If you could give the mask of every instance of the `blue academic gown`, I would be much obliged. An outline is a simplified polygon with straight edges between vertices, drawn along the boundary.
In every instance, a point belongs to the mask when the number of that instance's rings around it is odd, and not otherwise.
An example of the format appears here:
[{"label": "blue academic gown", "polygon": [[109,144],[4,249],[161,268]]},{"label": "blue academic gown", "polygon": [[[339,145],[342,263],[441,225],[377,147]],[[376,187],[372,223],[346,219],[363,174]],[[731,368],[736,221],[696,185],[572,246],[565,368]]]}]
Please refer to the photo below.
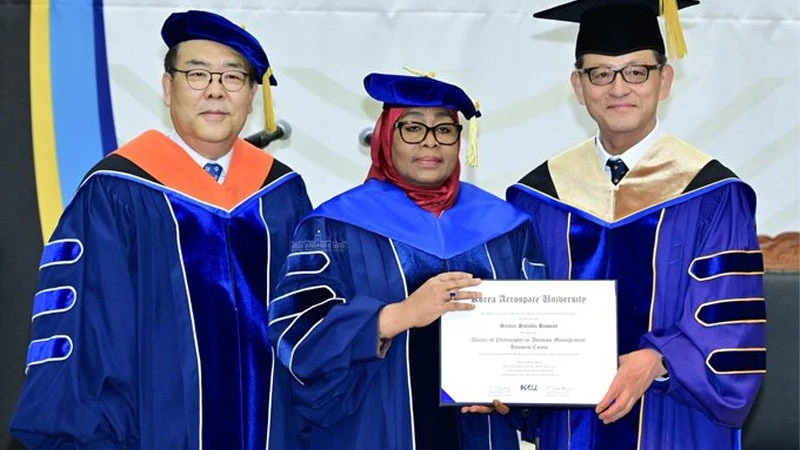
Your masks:
[{"label": "blue academic gown", "polygon": [[[507,190],[507,199],[535,217],[536,233],[540,236],[551,276],[557,279],[617,279],[618,353],[622,355],[643,348],[653,348],[665,356],[669,378],[655,381],[627,415],[616,423],[604,426],[592,409],[556,409],[532,415],[526,437],[539,436],[542,450],[718,450],[741,449],[741,427],[754,400],[765,371],[765,304],[762,287],[763,264],[755,228],[755,194],[726,167],[672,136],[661,137],[616,187],[606,178],[591,139],[547,161]],[[591,379],[591,367],[586,367],[586,378]]]},{"label": "blue academic gown", "polygon": [[437,217],[414,204],[401,189],[390,183],[371,180],[322,205],[298,226],[278,294],[271,305],[269,333],[281,362],[288,367],[295,380],[293,385],[298,411],[313,424],[311,450],[393,450],[518,449],[518,436],[507,418],[499,415],[461,415],[457,407],[439,407],[439,320],[426,327],[409,330],[394,337],[384,355],[379,349],[378,316],[382,306],[405,299],[429,278],[446,271],[464,271],[484,279],[542,278],[544,274],[527,217],[509,204],[463,181],[456,204]]},{"label": "blue academic gown", "polygon": [[219,185],[165,135],[149,131],[100,162],[87,176],[64,213],[42,256],[38,289],[34,299],[32,340],[28,352],[25,384],[11,424],[12,433],[30,449],[144,449],[295,450],[299,448],[299,424],[280,385],[288,382],[287,372],[273,362],[267,335],[267,304],[287,253],[292,229],[311,208],[302,179],[288,167],[242,140],[237,140],[226,184]]}]

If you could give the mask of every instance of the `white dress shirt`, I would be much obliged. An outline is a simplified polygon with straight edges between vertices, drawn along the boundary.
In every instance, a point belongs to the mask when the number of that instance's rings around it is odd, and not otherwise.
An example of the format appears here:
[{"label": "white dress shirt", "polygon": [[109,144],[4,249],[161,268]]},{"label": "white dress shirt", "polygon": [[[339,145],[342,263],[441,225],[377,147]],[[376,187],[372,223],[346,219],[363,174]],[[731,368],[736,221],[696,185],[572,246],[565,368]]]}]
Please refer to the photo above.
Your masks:
[{"label": "white dress shirt", "polygon": [[605,163],[610,159],[621,159],[631,171],[647,151],[654,143],[657,139],[665,134],[659,130],[658,120],[653,130],[643,139],[620,155],[611,155],[605,149],[602,143],[599,133],[595,136],[595,144],[601,167],[603,167],[606,175],[610,180],[611,177],[611,169]]},{"label": "white dress shirt", "polygon": [[173,130],[168,136],[171,139],[187,152],[187,153],[202,169],[209,162],[218,164],[222,167],[222,171],[217,181],[222,184],[226,178],[233,154],[232,149],[220,158],[213,160],[206,158],[193,149]]}]

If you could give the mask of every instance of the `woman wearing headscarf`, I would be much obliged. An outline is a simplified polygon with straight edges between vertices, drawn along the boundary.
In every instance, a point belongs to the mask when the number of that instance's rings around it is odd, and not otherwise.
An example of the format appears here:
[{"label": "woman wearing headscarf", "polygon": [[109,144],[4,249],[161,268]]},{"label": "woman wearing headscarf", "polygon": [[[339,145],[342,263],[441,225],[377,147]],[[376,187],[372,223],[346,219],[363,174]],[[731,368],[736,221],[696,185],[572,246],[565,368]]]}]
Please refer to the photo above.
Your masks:
[{"label": "woman wearing headscarf", "polygon": [[[510,204],[460,179],[459,151],[461,130],[457,112],[474,121],[481,114],[461,88],[428,77],[370,74],[363,80],[368,94],[385,105],[370,140],[372,164],[365,183],[322,204],[298,226],[278,291],[270,305],[270,339],[280,360],[294,377],[293,394],[298,410],[311,424],[310,450],[411,450],[518,449],[517,435],[509,420],[491,407],[468,408],[439,407],[439,318],[447,312],[474,308],[472,304],[454,301],[478,297],[480,279],[543,278],[543,271],[528,218]],[[498,411],[507,412],[505,405],[498,405]]]}]

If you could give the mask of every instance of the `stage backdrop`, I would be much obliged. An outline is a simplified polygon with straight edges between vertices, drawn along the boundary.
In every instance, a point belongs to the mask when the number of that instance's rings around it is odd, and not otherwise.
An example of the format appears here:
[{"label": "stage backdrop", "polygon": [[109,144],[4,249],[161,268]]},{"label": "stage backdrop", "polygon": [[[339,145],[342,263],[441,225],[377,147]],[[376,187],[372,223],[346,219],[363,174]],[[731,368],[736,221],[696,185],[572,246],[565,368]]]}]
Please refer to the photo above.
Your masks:
[{"label": "stage backdrop", "polygon": [[[569,83],[576,25],[532,20],[531,12],[553,5],[557,1],[369,0],[245,0],[178,2],[172,1],[0,0],[0,44],[4,82],[0,95],[0,125],[4,138],[2,243],[0,249],[0,449],[9,441],[5,425],[14,407],[22,378],[39,252],[86,171],[106,153],[148,128],[171,130],[167,111],[161,101],[160,80],[165,49],[158,32],[169,12],[193,8],[215,10],[247,28],[263,42],[279,83],[273,92],[277,115],[292,125],[292,138],[272,144],[269,150],[304,176],[315,205],[362,181],[369,165],[368,148],[358,144],[358,133],[373,125],[381,107],[363,93],[362,78],[371,71],[400,73],[402,65],[436,73],[437,77],[462,86],[481,106],[479,168],[463,170],[463,178],[498,194],[549,156],[595,133],[595,126],[574,99]],[[677,76],[670,99],[661,104],[660,126],[721,160],[757,190],[759,233],[771,235],[800,228],[800,10],[797,0],[704,0],[700,6],[681,11],[690,55],[675,63]],[[258,102],[243,136],[261,131],[264,116]]]}]

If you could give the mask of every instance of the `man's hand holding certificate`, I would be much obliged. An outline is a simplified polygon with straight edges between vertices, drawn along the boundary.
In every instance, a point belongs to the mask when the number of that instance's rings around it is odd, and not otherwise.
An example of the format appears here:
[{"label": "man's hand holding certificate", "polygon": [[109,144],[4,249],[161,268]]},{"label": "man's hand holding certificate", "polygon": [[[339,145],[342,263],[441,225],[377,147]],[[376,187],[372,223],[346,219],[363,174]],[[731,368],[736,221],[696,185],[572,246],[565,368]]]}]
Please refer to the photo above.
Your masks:
[{"label": "man's hand holding certificate", "polygon": [[440,403],[455,405],[490,404],[495,399],[510,405],[593,405],[598,403],[606,393],[617,371],[616,306],[615,281],[499,280],[484,280],[477,289],[481,291],[483,297],[467,300],[477,306],[474,310],[452,312],[441,316],[441,380]]}]

